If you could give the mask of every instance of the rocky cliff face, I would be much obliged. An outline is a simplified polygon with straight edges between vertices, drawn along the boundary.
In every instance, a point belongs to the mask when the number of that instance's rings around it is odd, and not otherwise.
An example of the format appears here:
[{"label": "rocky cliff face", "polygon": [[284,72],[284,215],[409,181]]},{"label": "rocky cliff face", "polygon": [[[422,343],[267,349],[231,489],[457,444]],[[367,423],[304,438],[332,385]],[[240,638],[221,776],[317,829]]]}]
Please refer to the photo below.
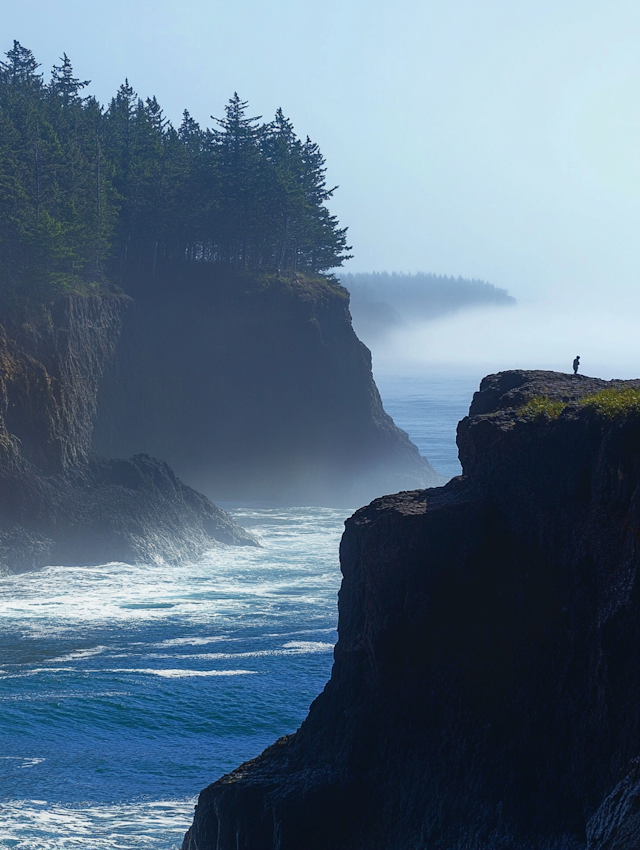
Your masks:
[{"label": "rocky cliff face", "polygon": [[155,282],[148,290],[139,283],[132,291],[134,299],[114,365],[101,385],[95,441],[95,450],[108,456],[147,452],[166,459],[183,479],[212,498],[281,500],[290,503],[326,503],[357,504],[385,492],[440,483],[437,475],[384,410],[371,373],[371,356],[351,327],[346,290],[321,280],[281,280],[265,283],[250,277],[205,277]]},{"label": "rocky cliff face", "polygon": [[63,473],[86,461],[90,451],[96,404],[97,385],[106,364],[113,356],[124,316],[127,299],[115,296],[94,297],[61,297],[46,311],[9,334],[0,326],[0,411],[5,434],[10,435],[22,458],[47,473]]},{"label": "rocky cliff face", "polygon": [[204,497],[182,484],[165,464],[145,456],[119,461],[103,461],[90,456],[98,383],[106,364],[113,357],[128,299],[115,296],[69,296],[60,299],[48,310],[9,334],[0,326],[0,569],[23,570],[51,563],[103,563],[110,560],[141,561],[194,557],[217,541],[255,543],[253,539]]},{"label": "rocky cliff face", "polygon": [[[377,500],[348,520],[341,546],[343,582],[339,598],[339,636],[331,679],[299,730],[202,792],[183,850],[497,850],[636,850],[640,843],[640,595],[637,573],[640,551],[640,414],[633,410],[608,416],[578,400],[609,386],[606,382],[542,372],[508,372],[485,379],[457,433],[464,474],[441,489],[400,493]],[[540,414],[526,401],[539,396],[564,402]]]}]

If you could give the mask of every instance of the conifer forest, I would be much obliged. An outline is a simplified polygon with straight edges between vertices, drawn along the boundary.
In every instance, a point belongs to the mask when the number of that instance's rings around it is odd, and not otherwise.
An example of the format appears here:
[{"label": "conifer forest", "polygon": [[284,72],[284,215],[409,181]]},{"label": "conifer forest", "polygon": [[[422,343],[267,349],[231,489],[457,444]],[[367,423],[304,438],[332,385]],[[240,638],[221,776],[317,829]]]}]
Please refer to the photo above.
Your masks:
[{"label": "conifer forest", "polygon": [[202,128],[186,111],[178,128],[167,119],[155,96],[142,100],[126,80],[106,107],[83,93],[89,82],[78,77],[65,53],[47,82],[33,53],[15,41],[0,66],[0,287],[4,304],[43,303],[61,292],[94,290],[138,276],[152,281],[164,272],[197,264],[217,264],[265,273],[326,272],[340,266],[349,255],[346,232],[325,205],[336,189],[327,187],[325,161],[316,142],[298,139],[291,122],[279,108],[272,122],[248,115],[248,104],[235,93],[211,128]]}]

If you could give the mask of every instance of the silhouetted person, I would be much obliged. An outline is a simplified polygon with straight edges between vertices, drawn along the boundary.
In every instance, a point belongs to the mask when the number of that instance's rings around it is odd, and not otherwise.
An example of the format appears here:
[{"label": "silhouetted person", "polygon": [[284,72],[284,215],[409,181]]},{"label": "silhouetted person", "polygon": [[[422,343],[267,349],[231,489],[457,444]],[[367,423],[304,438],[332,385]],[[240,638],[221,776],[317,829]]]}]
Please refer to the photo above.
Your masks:
[{"label": "silhouetted person", "polygon": [[573,362],[573,367],[574,375],[578,374],[578,370],[580,365],[580,357],[578,356],[577,355]]}]

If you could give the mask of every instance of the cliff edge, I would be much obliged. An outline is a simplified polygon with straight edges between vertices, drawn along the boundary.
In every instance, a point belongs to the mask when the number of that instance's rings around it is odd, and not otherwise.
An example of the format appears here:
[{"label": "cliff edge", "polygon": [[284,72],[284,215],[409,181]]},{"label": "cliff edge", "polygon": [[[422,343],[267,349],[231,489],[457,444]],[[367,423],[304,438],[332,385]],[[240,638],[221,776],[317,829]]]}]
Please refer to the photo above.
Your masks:
[{"label": "cliff edge", "polygon": [[351,324],[348,293],[342,287],[323,278],[298,276],[262,278],[255,274],[195,268],[181,278],[168,274],[154,281],[135,280],[128,289],[134,299],[115,358],[101,383],[94,446],[99,455],[124,456],[144,451],[167,460],[182,479],[215,500],[263,500],[299,504],[361,504],[382,493],[441,484],[441,479],[385,411],[372,376],[370,351],[357,339]]},{"label": "cliff edge", "polygon": [[183,850],[498,850],[636,850],[640,843],[640,591],[637,578],[640,531],[640,382],[607,382],[546,372],[516,371],[486,377],[457,433],[463,475],[441,488],[401,493],[376,500],[348,520],[340,549],[343,579],[339,597],[339,634],[332,676],[300,729],[203,791]]},{"label": "cliff edge", "polygon": [[220,542],[256,545],[254,538],[203,496],[180,482],[166,464],[142,454],[126,460],[105,460],[90,454],[99,380],[116,347],[129,299],[114,295],[71,295],[59,297],[51,306],[9,332],[0,325],[0,570],[21,571],[49,564],[87,564],[113,561],[138,562],[178,561],[195,557]]}]

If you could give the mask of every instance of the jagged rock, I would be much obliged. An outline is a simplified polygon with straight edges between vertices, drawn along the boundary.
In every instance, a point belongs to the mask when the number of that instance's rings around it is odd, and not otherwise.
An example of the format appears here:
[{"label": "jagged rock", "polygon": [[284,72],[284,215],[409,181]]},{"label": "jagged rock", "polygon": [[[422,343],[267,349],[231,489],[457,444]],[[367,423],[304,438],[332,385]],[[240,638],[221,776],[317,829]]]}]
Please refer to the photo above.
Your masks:
[{"label": "jagged rock", "polygon": [[[554,850],[585,850],[613,850],[638,848],[637,766],[616,789],[622,771],[640,752],[640,588],[637,571],[640,555],[640,414],[636,409],[608,418],[578,400],[613,384],[552,372],[506,372],[485,379],[457,433],[464,474],[442,488],[401,493],[374,501],[348,520],[341,545],[343,581],[339,597],[339,636],[332,675],[299,731],[202,791],[183,850]],[[541,395],[568,403],[560,413],[534,415],[522,409],[529,399]]]},{"label": "jagged rock", "polygon": [[28,465],[9,481],[0,478],[0,506],[12,505],[4,511],[5,528],[0,529],[0,566],[15,573],[47,564],[94,564],[118,561],[129,563],[178,563],[196,559],[204,551],[221,543],[233,545],[258,545],[257,540],[205,497],[178,480],[166,463],[144,455],[131,458],[110,460],[92,458],[72,474],[43,477]]}]

